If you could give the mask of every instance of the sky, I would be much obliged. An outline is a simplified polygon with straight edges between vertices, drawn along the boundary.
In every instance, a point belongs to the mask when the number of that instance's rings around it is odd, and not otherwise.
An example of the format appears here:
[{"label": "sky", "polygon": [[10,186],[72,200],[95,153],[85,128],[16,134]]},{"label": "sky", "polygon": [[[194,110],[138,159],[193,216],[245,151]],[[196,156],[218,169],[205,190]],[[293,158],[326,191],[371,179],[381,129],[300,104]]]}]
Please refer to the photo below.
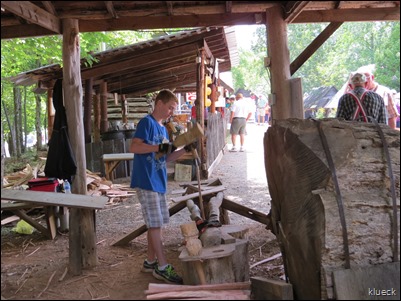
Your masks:
[{"label": "sky", "polygon": [[[250,50],[251,45],[252,41],[254,38],[253,36],[255,31],[257,27],[257,25],[240,25],[235,27],[237,42],[237,48],[239,49]],[[232,87],[233,87],[233,83],[231,71],[229,72],[220,73],[220,76],[223,81]]]},{"label": "sky", "polygon": [[235,26],[236,35],[237,39],[237,47],[249,50],[253,39],[255,39],[254,36],[255,30],[256,32],[257,25],[237,25],[239,26]]}]

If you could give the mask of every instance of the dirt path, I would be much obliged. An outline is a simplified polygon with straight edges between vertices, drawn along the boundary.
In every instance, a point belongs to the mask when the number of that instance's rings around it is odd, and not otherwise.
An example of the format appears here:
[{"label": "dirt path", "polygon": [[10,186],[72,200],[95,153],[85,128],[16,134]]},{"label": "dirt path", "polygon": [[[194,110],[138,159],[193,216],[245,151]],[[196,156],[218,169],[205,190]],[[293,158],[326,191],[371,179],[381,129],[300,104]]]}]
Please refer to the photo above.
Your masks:
[{"label": "dirt path", "polygon": [[[146,254],[146,235],[141,235],[122,248],[112,246],[113,242],[131,232],[143,224],[139,203],[135,197],[124,202],[109,206],[97,212],[96,219],[99,265],[93,269],[85,270],[82,276],[63,275],[68,265],[68,235],[58,235],[54,241],[46,240],[36,230],[33,235],[23,236],[10,232],[10,227],[2,227],[1,282],[2,298],[18,300],[41,299],[45,300],[58,299],[83,299],[134,300],[147,299],[144,293],[150,282],[161,283],[150,275],[139,271]],[[224,192],[225,196],[234,197],[238,203],[267,214],[270,209],[270,200],[264,168],[263,149],[263,136],[267,127],[249,123],[246,141],[246,152],[226,153],[212,176],[220,179],[227,188]],[[279,253],[275,236],[262,225],[249,219],[230,212],[231,224],[246,224],[249,228],[249,256],[251,265],[259,261]],[[180,232],[179,225],[190,221],[188,211],[184,209],[172,217],[170,224],[163,232],[164,242],[169,260],[180,271],[180,263],[178,259],[182,245],[182,236]],[[250,276],[262,276],[277,279],[283,275],[282,258],[250,268]],[[168,198],[176,195],[171,194],[180,188],[179,183],[169,180]]]}]

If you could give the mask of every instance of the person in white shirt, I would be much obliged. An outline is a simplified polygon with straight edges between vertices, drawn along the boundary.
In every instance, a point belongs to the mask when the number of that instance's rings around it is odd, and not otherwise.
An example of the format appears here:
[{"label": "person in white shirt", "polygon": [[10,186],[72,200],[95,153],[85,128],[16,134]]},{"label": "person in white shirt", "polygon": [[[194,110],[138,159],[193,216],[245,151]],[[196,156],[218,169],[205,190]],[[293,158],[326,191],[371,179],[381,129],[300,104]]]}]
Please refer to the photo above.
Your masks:
[{"label": "person in white shirt", "polygon": [[236,144],[237,136],[240,136],[240,150],[241,152],[245,151],[244,146],[246,130],[246,126],[247,122],[251,116],[252,112],[248,102],[244,99],[242,94],[238,93],[236,96],[236,101],[232,104],[231,109],[230,121],[231,125],[230,130],[231,138],[233,146],[231,152],[237,152]]}]

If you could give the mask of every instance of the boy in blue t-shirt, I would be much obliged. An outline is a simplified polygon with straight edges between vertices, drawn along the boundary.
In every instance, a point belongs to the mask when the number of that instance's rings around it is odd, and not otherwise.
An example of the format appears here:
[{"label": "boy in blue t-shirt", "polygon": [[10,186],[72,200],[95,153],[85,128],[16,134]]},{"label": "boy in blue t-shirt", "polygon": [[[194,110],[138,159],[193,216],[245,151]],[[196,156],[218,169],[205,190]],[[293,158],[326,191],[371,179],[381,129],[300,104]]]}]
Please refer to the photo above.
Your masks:
[{"label": "boy in blue t-shirt", "polygon": [[177,274],[172,265],[168,264],[163,247],[161,235],[161,227],[169,222],[169,211],[167,205],[166,195],[167,185],[167,170],[166,166],[167,162],[176,160],[187,151],[191,151],[190,146],[177,150],[169,140],[167,128],[163,125],[163,121],[168,119],[176,110],[178,103],[177,97],[170,90],[162,90],[156,97],[153,113],[146,116],[138,123],[135,134],[130,147],[130,152],[135,154],[133,164],[131,183],[131,187],[136,189],[137,195],[140,202],[145,223],[148,229],[147,234],[148,245],[147,258],[144,262],[142,269],[143,272],[152,272],[154,277],[168,283],[177,284],[182,284],[182,278]]}]

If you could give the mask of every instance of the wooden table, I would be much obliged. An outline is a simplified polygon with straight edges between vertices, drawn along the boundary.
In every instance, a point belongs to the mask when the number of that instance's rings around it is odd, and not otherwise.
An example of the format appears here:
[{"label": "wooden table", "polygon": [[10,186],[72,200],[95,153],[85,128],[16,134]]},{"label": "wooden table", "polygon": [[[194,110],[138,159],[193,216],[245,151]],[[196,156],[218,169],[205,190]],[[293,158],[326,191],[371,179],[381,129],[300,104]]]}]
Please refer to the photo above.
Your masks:
[{"label": "wooden table", "polygon": [[105,169],[105,173],[106,179],[111,180],[113,180],[113,172],[114,170],[118,165],[121,161],[128,161],[133,160],[135,154],[131,153],[116,153],[114,154],[104,154],[102,157],[104,163]]},{"label": "wooden table", "polygon": [[[25,190],[19,190],[1,189],[1,210],[5,210],[10,211],[34,227],[50,239],[54,239],[56,235],[56,228],[55,217],[53,209],[56,206],[64,206],[73,208],[96,209],[102,209],[108,200],[108,198],[103,196],[95,196],[72,194],[68,194],[52,192],[48,192]],[[36,207],[44,207],[46,215],[47,228],[43,226],[26,214],[25,210]],[[16,203],[6,202],[2,200],[17,201]]]}]

